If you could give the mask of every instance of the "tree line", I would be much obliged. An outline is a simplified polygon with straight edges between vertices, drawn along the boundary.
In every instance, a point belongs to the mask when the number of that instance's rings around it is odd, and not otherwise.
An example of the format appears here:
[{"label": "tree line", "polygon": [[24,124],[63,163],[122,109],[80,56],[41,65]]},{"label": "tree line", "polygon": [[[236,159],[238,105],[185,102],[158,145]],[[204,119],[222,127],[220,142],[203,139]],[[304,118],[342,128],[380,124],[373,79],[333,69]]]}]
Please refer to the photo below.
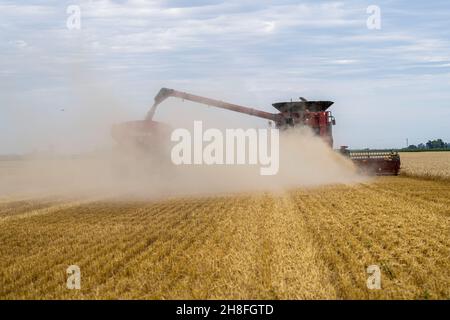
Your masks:
[{"label": "tree line", "polygon": [[450,143],[445,142],[441,139],[436,139],[434,140],[429,140],[425,143],[421,143],[417,145],[410,145],[406,148],[403,149],[407,150],[434,150],[441,149],[439,150],[446,149],[450,149]]}]

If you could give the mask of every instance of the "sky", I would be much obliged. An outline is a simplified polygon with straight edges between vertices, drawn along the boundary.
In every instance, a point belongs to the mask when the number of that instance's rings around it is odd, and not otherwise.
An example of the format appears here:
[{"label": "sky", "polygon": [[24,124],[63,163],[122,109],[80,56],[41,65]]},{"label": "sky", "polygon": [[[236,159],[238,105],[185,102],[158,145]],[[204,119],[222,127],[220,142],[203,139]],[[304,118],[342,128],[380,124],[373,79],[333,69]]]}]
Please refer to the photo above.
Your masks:
[{"label": "sky", "polygon": [[[58,148],[96,148],[110,140],[109,127],[114,122],[143,119],[160,87],[167,87],[215,98],[267,111],[275,111],[271,103],[304,97],[310,100],[331,100],[335,102],[331,109],[338,122],[334,128],[335,146],[347,145],[353,148],[396,148],[419,143],[438,138],[450,141],[450,6],[449,0],[419,1],[390,0],[326,1],[205,0],[193,1],[167,0],[140,0],[0,1],[0,154],[23,153]],[[267,121],[172,100],[159,107],[156,120],[176,123],[177,118],[215,119],[225,126],[265,126]],[[367,21],[373,12],[366,12],[370,4],[380,8],[380,29],[368,28]],[[68,28],[67,22],[72,16],[69,5],[80,9],[80,28]]]}]

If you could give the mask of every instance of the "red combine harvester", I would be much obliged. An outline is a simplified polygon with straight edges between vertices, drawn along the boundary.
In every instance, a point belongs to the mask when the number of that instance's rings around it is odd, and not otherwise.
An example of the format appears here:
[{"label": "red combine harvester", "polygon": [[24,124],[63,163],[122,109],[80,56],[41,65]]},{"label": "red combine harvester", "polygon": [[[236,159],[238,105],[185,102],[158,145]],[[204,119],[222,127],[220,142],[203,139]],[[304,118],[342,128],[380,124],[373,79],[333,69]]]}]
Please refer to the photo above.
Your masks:
[{"label": "red combine harvester", "polygon": [[[145,120],[122,123],[113,126],[112,134],[115,140],[121,144],[131,144],[147,147],[153,147],[162,136],[167,134],[170,129],[167,125],[152,120],[158,105],[168,98],[173,97],[246,114],[273,121],[278,129],[284,130],[291,127],[308,126],[333,149],[332,127],[336,122],[328,108],[334,103],[330,101],[309,101],[303,98],[299,101],[274,103],[273,107],[277,109],[279,113],[272,113],[204,97],[166,88],[162,88],[154,99],[154,103]],[[342,154],[350,158],[362,172],[370,174],[385,175],[397,175],[400,169],[400,158],[397,152],[382,152],[370,151],[352,152],[345,146],[339,150]]]}]

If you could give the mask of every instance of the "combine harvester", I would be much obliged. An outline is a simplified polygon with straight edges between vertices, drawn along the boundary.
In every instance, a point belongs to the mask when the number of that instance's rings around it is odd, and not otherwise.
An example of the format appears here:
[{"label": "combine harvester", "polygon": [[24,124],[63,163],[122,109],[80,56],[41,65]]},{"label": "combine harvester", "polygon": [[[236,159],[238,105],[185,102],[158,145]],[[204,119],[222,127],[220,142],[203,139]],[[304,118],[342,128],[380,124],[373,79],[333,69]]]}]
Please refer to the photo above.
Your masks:
[{"label": "combine harvester", "polygon": [[[337,123],[328,108],[335,102],[329,101],[309,101],[303,98],[299,101],[274,103],[273,107],[277,109],[279,113],[271,113],[255,109],[221,101],[166,88],[162,88],[154,99],[154,103],[145,120],[127,122],[119,124],[113,126],[112,134],[114,139],[120,144],[131,144],[146,148],[154,148],[160,138],[168,133],[171,128],[167,125],[153,120],[157,106],[169,97],[173,97],[246,114],[273,121],[278,129],[284,130],[291,127],[306,126],[310,127],[316,135],[320,136],[333,149],[332,126]],[[400,168],[400,158],[397,152],[387,152],[367,151],[355,152],[348,150],[348,146],[341,146],[340,152],[351,159],[362,173],[382,175],[398,175]]]}]

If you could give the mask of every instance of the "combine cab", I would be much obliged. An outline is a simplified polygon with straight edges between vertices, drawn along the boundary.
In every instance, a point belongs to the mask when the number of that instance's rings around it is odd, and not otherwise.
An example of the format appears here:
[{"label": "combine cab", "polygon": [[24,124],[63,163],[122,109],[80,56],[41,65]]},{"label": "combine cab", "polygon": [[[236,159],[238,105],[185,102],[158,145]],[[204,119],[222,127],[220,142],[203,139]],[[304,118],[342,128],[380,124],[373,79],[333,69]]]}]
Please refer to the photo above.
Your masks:
[{"label": "combine cab", "polygon": [[[113,136],[119,144],[129,144],[147,149],[154,149],[163,138],[168,135],[169,126],[152,120],[157,106],[169,97],[173,97],[245,114],[273,121],[279,129],[283,130],[291,127],[306,126],[310,128],[333,149],[332,127],[336,122],[328,108],[334,103],[330,101],[309,101],[303,98],[297,101],[273,103],[273,107],[278,110],[278,113],[272,113],[200,96],[163,87],[154,98],[154,103],[145,120],[129,122],[113,126]],[[400,168],[400,158],[397,152],[374,152],[370,151],[358,152],[349,151],[346,147],[341,147],[341,153],[349,157],[364,173],[382,175],[397,175]]]}]

